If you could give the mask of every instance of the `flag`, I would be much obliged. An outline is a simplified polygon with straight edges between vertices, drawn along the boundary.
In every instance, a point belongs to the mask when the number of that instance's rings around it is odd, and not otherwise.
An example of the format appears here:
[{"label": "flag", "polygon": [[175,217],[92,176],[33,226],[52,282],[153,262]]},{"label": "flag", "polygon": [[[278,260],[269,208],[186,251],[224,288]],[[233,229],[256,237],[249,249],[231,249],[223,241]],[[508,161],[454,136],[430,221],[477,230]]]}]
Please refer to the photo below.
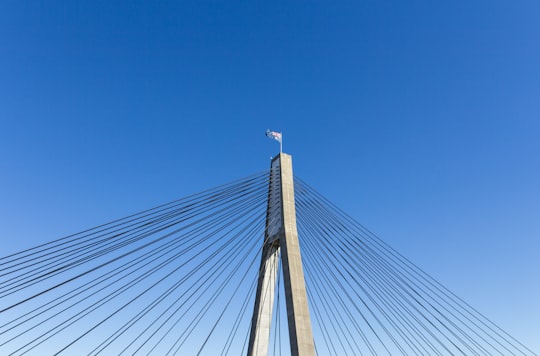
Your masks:
[{"label": "flag", "polygon": [[269,130],[266,131],[266,136],[269,138],[274,139],[282,143],[282,134],[281,132],[277,132]]}]

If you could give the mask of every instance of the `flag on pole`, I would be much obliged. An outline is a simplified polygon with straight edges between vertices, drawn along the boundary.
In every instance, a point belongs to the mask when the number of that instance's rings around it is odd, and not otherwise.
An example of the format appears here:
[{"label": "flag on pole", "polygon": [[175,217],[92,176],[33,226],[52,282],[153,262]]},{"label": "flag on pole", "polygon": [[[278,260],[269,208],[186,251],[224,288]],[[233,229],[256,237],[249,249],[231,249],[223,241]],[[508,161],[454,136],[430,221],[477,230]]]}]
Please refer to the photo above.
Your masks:
[{"label": "flag on pole", "polygon": [[282,140],[282,133],[269,130],[266,131],[266,136],[270,138],[274,139],[280,142],[281,144]]},{"label": "flag on pole", "polygon": [[272,131],[268,129],[267,131],[266,129],[266,136],[269,138],[276,140],[280,143],[280,153],[282,150],[282,133],[280,132]]}]

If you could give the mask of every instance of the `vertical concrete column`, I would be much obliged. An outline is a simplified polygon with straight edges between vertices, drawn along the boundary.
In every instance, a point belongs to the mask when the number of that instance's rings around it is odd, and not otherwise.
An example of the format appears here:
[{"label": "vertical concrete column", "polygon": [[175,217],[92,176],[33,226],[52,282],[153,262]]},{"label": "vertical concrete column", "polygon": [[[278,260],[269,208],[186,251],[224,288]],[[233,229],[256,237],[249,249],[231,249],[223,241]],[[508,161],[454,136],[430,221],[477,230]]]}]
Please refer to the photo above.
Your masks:
[{"label": "vertical concrete column", "polygon": [[294,192],[294,185],[291,156],[282,153],[273,159],[271,168],[267,212],[265,238],[262,255],[248,350],[248,356],[263,356],[268,355],[273,306],[276,286],[276,278],[280,249],[283,269],[283,276],[287,311],[291,356],[314,356],[315,352],[301,257],[297,231]]},{"label": "vertical concrete column", "polygon": [[315,355],[314,344],[304,277],[296,223],[295,201],[294,194],[294,185],[291,156],[284,153],[280,154],[282,218],[283,233],[280,237],[280,246],[281,248],[285,295],[286,299],[291,355],[296,356],[310,356]]}]

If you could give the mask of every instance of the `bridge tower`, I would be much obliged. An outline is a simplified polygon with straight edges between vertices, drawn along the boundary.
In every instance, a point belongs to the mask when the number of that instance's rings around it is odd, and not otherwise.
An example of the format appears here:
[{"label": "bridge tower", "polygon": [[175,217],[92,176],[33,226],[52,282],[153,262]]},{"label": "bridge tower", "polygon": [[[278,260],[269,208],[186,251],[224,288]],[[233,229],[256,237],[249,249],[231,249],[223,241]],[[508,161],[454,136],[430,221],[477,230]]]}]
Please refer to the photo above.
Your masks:
[{"label": "bridge tower", "polygon": [[262,251],[262,255],[248,350],[248,356],[268,355],[272,315],[278,268],[278,258],[281,257],[283,274],[290,344],[291,356],[310,356],[315,355],[315,351],[302,264],[297,231],[292,163],[292,156],[281,153],[272,160],[271,167],[264,245]]}]

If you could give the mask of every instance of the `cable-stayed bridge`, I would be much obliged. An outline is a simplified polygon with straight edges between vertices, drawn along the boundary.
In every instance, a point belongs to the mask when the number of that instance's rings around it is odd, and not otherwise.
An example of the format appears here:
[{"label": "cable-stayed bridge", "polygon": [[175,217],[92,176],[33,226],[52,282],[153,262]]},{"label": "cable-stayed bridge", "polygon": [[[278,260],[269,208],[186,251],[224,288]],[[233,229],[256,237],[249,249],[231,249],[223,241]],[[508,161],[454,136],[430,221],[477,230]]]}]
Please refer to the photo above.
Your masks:
[{"label": "cable-stayed bridge", "polygon": [[438,282],[320,194],[306,182],[293,175],[291,156],[281,154],[272,161],[271,169],[103,225],[4,257],[0,259],[0,355],[132,355],[259,355],[263,354],[324,355],[536,355],[532,351]]}]

